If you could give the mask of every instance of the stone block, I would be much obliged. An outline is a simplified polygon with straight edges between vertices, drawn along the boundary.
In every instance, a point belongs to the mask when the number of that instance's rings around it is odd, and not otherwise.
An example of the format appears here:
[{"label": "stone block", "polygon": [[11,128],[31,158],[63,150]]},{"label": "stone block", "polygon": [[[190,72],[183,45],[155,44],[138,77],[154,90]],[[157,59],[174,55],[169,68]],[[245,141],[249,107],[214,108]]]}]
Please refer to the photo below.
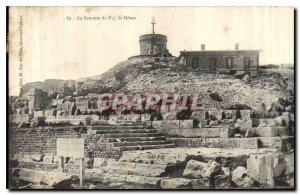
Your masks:
[{"label": "stone block", "polygon": [[45,117],[54,116],[56,116],[56,109],[53,109],[49,110],[45,110]]},{"label": "stone block", "polygon": [[34,126],[41,126],[45,125],[45,117],[41,116],[42,117],[35,117],[33,118]]},{"label": "stone block", "polygon": [[126,183],[129,182],[127,183],[131,183],[141,186],[151,186],[158,187],[159,184],[161,179],[159,178],[149,177],[134,175],[127,175],[126,178]]},{"label": "stone block", "polygon": [[217,120],[221,121],[222,119],[222,112],[220,111],[210,111],[208,112],[209,114],[209,119],[213,120]]},{"label": "stone block", "polygon": [[170,130],[175,129],[179,129],[180,127],[180,121],[178,120],[167,120],[163,121],[153,121],[152,123],[152,127],[156,129],[160,132],[162,132],[166,133]]},{"label": "stone block", "polygon": [[53,162],[54,158],[53,156],[44,156],[43,161],[43,163],[48,163],[46,164],[51,163],[55,163]]},{"label": "stone block", "polygon": [[14,115],[11,117],[9,122],[12,123],[16,124],[25,123],[29,123],[30,119],[30,116],[27,114],[22,115],[24,114],[20,115]]},{"label": "stone block", "polygon": [[240,110],[241,119],[247,120],[251,119],[251,110]]},{"label": "stone block", "polygon": [[208,189],[212,188],[212,185],[209,178],[202,178],[200,179],[192,179],[193,189]]},{"label": "stone block", "polygon": [[194,160],[190,160],[187,164],[187,165],[183,173],[183,176],[189,178],[209,178],[218,173],[221,169],[221,165],[218,163],[212,160],[211,160],[207,163],[201,162]]},{"label": "stone block", "polygon": [[205,113],[207,112],[203,111],[193,111],[191,117],[193,119],[201,120],[205,120],[209,119],[209,115]]},{"label": "stone block", "polygon": [[84,112],[89,109],[90,109],[90,102],[87,100],[83,101],[77,101],[76,104],[76,108],[80,110],[80,112]]},{"label": "stone block", "polygon": [[28,169],[22,168],[24,169],[20,169],[19,174],[19,179],[29,182],[37,183],[41,183],[45,177],[45,176],[47,173],[48,172],[34,170],[30,169]]},{"label": "stone block", "polygon": [[273,164],[271,166],[273,169],[273,177],[279,177],[285,172],[287,165],[287,161],[286,163],[285,157],[284,155],[279,153],[280,154],[274,154],[273,157]]},{"label": "stone block", "polygon": [[223,110],[223,119],[236,119],[236,115],[237,111],[235,110]]},{"label": "stone block", "polygon": [[166,120],[177,120],[177,112],[173,111],[174,112],[167,112],[162,115],[163,119]]},{"label": "stone block", "polygon": [[142,122],[146,121],[150,121],[151,119],[151,115],[149,114],[141,114],[141,121],[144,121]]},{"label": "stone block", "polygon": [[250,119],[237,119],[235,124],[234,125],[235,128],[239,128],[240,131],[245,133],[246,132],[248,128],[252,128],[253,124],[252,120]]},{"label": "stone block", "polygon": [[234,171],[233,169],[232,176],[232,180],[237,186],[241,187],[248,188],[253,186],[254,181],[248,174],[248,172],[246,168],[241,166],[237,167]]},{"label": "stone block", "polygon": [[168,178],[164,179],[165,178],[161,179],[160,186],[163,189],[192,189],[193,185],[192,180],[181,178]]},{"label": "stone block", "polygon": [[231,180],[230,176],[226,175],[217,175],[213,177],[213,183],[216,189],[229,189],[231,185]]},{"label": "stone block", "polygon": [[100,120],[91,120],[91,125],[107,125],[108,124],[108,120],[104,120],[98,119]]},{"label": "stone block", "polygon": [[275,148],[282,151],[289,151],[290,149],[294,149],[294,137],[260,137],[258,138],[260,143],[261,147],[264,147]]},{"label": "stone block", "polygon": [[226,139],[223,139],[222,146],[225,148],[239,148],[240,144],[239,141],[240,143],[239,139],[235,138],[230,138]]},{"label": "stone block", "polygon": [[249,175],[254,179],[261,184],[270,185],[268,186],[273,186],[275,185],[274,178],[279,177],[286,171],[287,165],[287,161],[285,160],[285,156],[282,154],[277,154],[270,153],[266,154],[252,154],[247,160],[247,166]]},{"label": "stone block", "polygon": [[193,128],[193,120],[179,120],[179,125],[181,129],[192,128]]},{"label": "stone block", "polygon": [[34,111],[34,117],[44,117],[45,116],[44,111]]},{"label": "stone block", "polygon": [[94,168],[99,167],[106,166],[107,164],[107,158],[94,158],[94,166],[93,164]]},{"label": "stone block", "polygon": [[249,176],[251,177],[259,183],[261,184],[265,184],[273,186],[274,185],[273,172],[272,166],[273,162],[272,158],[273,158],[271,154],[251,154],[249,158],[247,160],[247,167]]},{"label": "stone block", "polygon": [[86,169],[84,173],[85,177],[86,182],[87,181],[94,182],[102,182],[106,174],[100,169]]},{"label": "stone block", "polygon": [[125,115],[125,119],[126,121],[137,122],[141,121],[141,115],[139,114],[128,114],[130,115]]},{"label": "stone block", "polygon": [[220,133],[219,131],[219,137],[224,138],[228,138],[233,137],[234,133],[235,133],[234,130],[235,129],[225,127],[223,128],[219,128]]},{"label": "stone block", "polygon": [[282,115],[275,118],[274,119],[274,123],[278,126],[288,126],[291,119],[290,114],[286,112],[282,114]]},{"label": "stone block", "polygon": [[286,127],[254,127],[253,129],[256,135],[256,136],[261,137],[270,137],[283,136],[287,136],[288,134],[288,128]]},{"label": "stone block", "polygon": [[274,120],[275,119],[270,118],[270,119],[263,118],[265,119],[258,119],[258,127],[273,127],[277,126],[277,125]]},{"label": "stone block", "polygon": [[258,143],[258,138],[243,138],[239,139],[239,148],[251,149],[255,149],[259,148]]}]

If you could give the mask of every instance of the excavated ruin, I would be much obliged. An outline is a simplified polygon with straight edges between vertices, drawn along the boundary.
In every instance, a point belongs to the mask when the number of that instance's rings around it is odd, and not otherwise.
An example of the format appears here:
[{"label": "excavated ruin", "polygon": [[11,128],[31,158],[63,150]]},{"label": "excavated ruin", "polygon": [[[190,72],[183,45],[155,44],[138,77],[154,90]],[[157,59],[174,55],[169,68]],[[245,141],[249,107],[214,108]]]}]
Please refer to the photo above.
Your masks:
[{"label": "excavated ruin", "polygon": [[[294,188],[294,130],[294,80],[293,75],[283,77],[280,73],[262,72],[256,77],[249,77],[243,73],[221,71],[212,73],[207,73],[191,70],[176,62],[174,57],[158,58],[154,57],[130,58],[120,63],[102,75],[73,81],[62,81],[52,80],[41,83],[27,83],[20,97],[9,97],[9,179],[11,189],[125,189],[237,189]],[[186,114],[169,111],[148,113],[138,112],[100,112],[97,108],[97,96],[104,93],[122,93],[129,94],[165,93],[172,94],[199,94],[202,98],[203,109]],[[85,184],[79,187],[79,163],[78,159],[68,158],[64,163],[57,155],[57,138],[81,138],[85,140],[84,159]],[[63,162],[64,169],[60,168]]]}]

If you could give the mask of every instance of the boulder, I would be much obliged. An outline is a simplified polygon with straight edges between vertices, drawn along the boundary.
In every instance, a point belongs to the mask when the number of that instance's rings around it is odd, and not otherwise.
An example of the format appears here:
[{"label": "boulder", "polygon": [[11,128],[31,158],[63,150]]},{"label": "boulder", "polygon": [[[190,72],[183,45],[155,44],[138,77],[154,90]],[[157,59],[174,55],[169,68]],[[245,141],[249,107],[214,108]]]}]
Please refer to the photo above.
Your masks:
[{"label": "boulder", "polygon": [[50,186],[53,186],[65,180],[70,179],[70,176],[65,173],[59,171],[53,170],[55,171],[47,172],[47,173],[43,179],[42,182]]},{"label": "boulder", "polygon": [[200,179],[194,179],[192,180],[193,188],[194,189],[208,189],[212,188],[212,185],[209,178],[202,178]]},{"label": "boulder", "polygon": [[19,174],[19,179],[29,182],[36,183],[40,183],[42,182],[44,178],[47,173],[48,172],[34,170],[30,169],[22,168],[24,169],[20,169]]},{"label": "boulder", "polygon": [[276,154],[275,156],[274,154],[273,171],[273,177],[280,177],[285,171],[286,170],[287,162],[286,162],[283,154]]},{"label": "boulder", "polygon": [[184,178],[185,177],[192,178],[209,178],[218,173],[221,169],[221,165],[218,163],[212,160],[211,160],[207,163],[201,162],[194,160],[190,160],[187,164],[187,165],[183,173]]},{"label": "boulder", "polygon": [[179,178],[172,178],[168,179],[161,179],[160,183],[160,187],[163,189],[192,189],[193,187],[193,181],[189,179]]},{"label": "boulder", "polygon": [[243,77],[242,81],[246,84],[249,84],[250,80],[250,78],[248,74],[247,74]]},{"label": "boulder", "polygon": [[249,176],[246,168],[241,166],[238,166],[232,173],[232,179],[231,179],[237,186],[242,187],[248,188],[253,186],[254,180]]},{"label": "boulder", "polygon": [[246,133],[247,129],[252,128],[252,121],[250,118],[249,120],[243,119],[237,119],[235,125],[234,123],[234,128],[239,128],[240,131],[244,133]]},{"label": "boulder", "polygon": [[274,120],[275,119],[259,119],[258,122],[258,124],[259,122],[258,127],[273,127],[277,126],[277,125]]},{"label": "boulder", "polygon": [[230,168],[228,167],[222,167],[222,168],[218,175],[214,176],[212,180],[213,186],[217,189],[227,189],[231,187],[231,175]]},{"label": "boulder", "polygon": [[295,174],[294,173],[295,170],[294,165],[294,161],[295,163],[294,158],[295,155],[293,153],[291,154],[286,154],[285,157],[286,164],[285,175]]},{"label": "boulder", "polygon": [[213,184],[216,189],[226,189],[230,188],[231,184],[231,180],[230,176],[224,175],[217,175],[213,177]]},{"label": "boulder", "polygon": [[284,113],[280,116],[274,118],[274,122],[276,126],[288,126],[290,121],[290,114],[286,112],[287,113]]},{"label": "boulder", "polygon": [[80,182],[80,180],[78,176],[76,175],[72,175],[71,177],[63,179],[64,178],[59,178],[60,180],[59,182],[55,182],[54,186],[53,184],[54,189],[78,189]]}]

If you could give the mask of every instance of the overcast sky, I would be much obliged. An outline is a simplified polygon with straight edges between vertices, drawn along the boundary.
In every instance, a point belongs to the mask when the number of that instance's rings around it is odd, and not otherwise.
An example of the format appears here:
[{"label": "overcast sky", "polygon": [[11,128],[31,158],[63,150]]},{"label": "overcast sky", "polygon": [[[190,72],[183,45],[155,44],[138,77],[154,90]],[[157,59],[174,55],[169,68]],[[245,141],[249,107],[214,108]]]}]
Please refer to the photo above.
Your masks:
[{"label": "overcast sky", "polygon": [[[10,33],[9,57],[10,94],[18,94],[19,76],[18,78],[20,64],[18,56],[20,35],[20,16],[22,16],[23,23],[22,27],[23,65],[23,83],[48,79],[78,79],[84,77],[99,75],[118,63],[125,60],[131,56],[139,54],[139,36],[151,32],[151,20],[154,15],[156,20],[155,31],[168,37],[168,48],[173,55],[178,56],[180,50],[200,50],[201,44],[206,44],[206,50],[234,49],[235,43],[240,43],[240,49],[262,49],[260,64],[273,63],[293,63],[294,55],[294,21],[292,8],[264,7],[257,8],[237,7],[228,8],[214,7],[138,7],[134,8],[122,7],[107,7],[103,8],[83,7],[57,7],[39,8],[29,7],[25,8],[19,7],[10,9]],[[115,16],[116,20],[84,20],[84,16],[103,17]],[[119,16],[125,16],[136,17],[131,20],[117,20]],[[82,17],[83,20],[75,20],[77,16]],[[68,15],[73,20],[67,20]]]}]

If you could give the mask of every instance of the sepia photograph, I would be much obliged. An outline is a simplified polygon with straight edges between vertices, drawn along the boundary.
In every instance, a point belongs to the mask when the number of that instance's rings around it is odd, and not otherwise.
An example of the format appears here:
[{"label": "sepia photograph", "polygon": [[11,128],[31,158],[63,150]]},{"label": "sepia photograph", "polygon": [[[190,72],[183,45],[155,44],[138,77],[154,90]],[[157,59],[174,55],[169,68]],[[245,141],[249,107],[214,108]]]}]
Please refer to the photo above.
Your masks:
[{"label": "sepia photograph", "polygon": [[7,6],[7,74],[8,80],[7,139],[7,189],[14,190],[193,190],[295,190],[295,119],[295,8],[280,6],[243,7],[173,6],[160,7],[50,6]]}]

